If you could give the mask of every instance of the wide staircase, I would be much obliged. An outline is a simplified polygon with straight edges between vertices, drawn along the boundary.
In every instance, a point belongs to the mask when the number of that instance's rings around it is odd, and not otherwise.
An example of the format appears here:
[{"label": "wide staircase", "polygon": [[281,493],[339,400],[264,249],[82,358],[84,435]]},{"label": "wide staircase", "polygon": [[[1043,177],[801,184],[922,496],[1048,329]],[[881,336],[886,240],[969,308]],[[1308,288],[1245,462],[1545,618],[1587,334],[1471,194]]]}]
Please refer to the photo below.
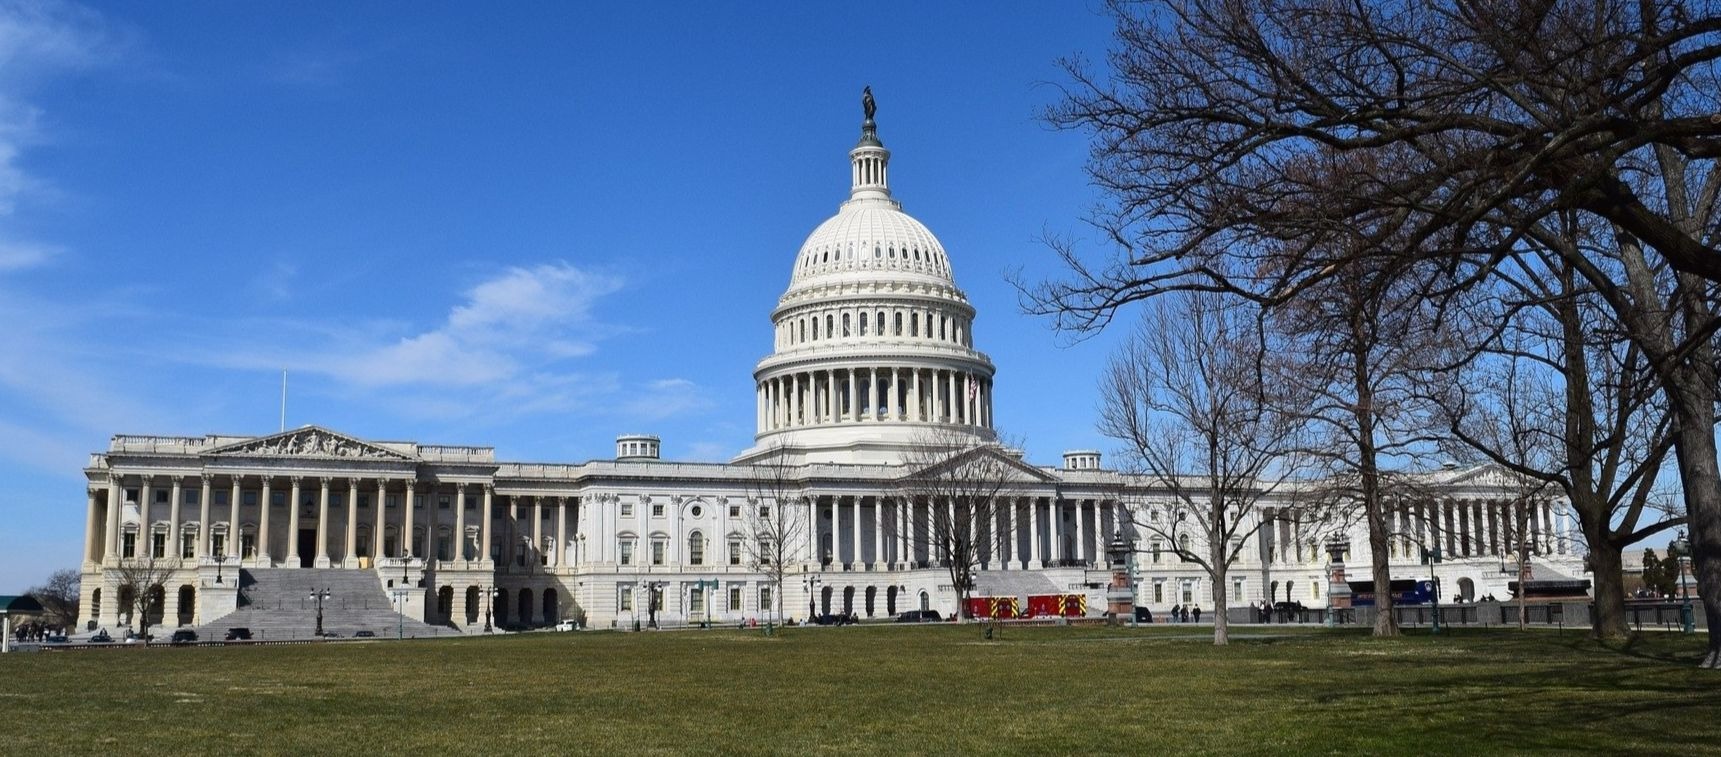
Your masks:
[{"label": "wide staircase", "polygon": [[395,638],[397,632],[408,638],[456,634],[456,629],[431,625],[399,615],[374,571],[345,569],[273,569],[241,569],[239,609],[197,629],[201,641],[222,640],[228,628],[243,627],[251,629],[253,640],[266,641],[314,638],[316,629],[317,606],[310,594],[327,589],[330,596],[323,603],[323,631],[349,637],[362,630],[372,631],[377,637]]},{"label": "wide staircase", "polygon": [[1012,596],[1024,599],[1029,596],[1067,593],[1049,578],[1037,572],[1029,571],[980,571],[975,574],[976,590],[974,596]]}]

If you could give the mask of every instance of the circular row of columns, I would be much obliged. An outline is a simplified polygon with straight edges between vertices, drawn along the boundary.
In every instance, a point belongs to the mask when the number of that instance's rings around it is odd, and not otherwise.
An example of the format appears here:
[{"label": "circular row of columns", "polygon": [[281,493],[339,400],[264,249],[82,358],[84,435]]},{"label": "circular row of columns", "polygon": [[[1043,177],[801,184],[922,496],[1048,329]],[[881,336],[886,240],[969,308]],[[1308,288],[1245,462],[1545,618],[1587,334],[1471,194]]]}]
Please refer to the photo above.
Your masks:
[{"label": "circular row of columns", "polygon": [[992,389],[990,379],[975,373],[954,370],[889,367],[858,367],[796,373],[764,379],[757,388],[757,428],[771,430],[859,421],[896,421],[953,423],[992,427]]},{"label": "circular row of columns", "polygon": [[[329,536],[330,491],[334,481],[347,482],[344,559],[350,568],[357,565],[358,503],[361,482],[372,482],[363,490],[371,495],[375,514],[370,555],[382,555],[388,524],[386,503],[394,479],[378,478],[289,476],[287,566],[296,568],[302,560],[298,550],[301,493],[312,486],[318,491],[314,566],[330,567]],[[500,557],[509,566],[542,548],[545,506],[555,509],[557,539],[550,567],[572,568],[567,536],[568,515],[572,509],[577,529],[578,497],[508,497],[505,548]],[[89,490],[84,561],[113,563],[119,559],[124,490],[123,476],[112,475],[105,490]],[[475,558],[467,555],[466,497],[472,485],[455,484],[453,533],[461,536],[456,561],[487,561],[491,553],[494,486],[482,484],[482,517],[474,529],[479,542]],[[438,506],[427,506],[422,544],[415,536],[415,500],[429,485],[414,481],[400,487],[404,497],[399,533],[410,537],[405,556],[435,557]],[[200,476],[199,517],[194,558],[199,561],[214,557],[211,512],[216,474]],[[230,476],[227,529],[223,552],[227,559],[239,559],[242,492],[245,476]],[[275,564],[270,544],[273,476],[260,476],[256,553],[267,557],[269,566]],[[139,493],[138,550],[152,550],[154,477],[142,476]],[[180,558],[177,541],[183,492],[182,478],[171,477],[167,527],[169,554],[155,557]],[[519,510],[522,499],[531,501],[533,523],[530,543],[519,532]],[[101,497],[106,495],[106,526],[100,524]],[[103,534],[99,556],[96,534]]]},{"label": "circular row of columns", "polygon": [[[1100,565],[1106,564],[1106,546],[1115,534],[1119,520],[1115,503],[1090,500],[1067,500],[1019,497],[1010,499],[1011,506],[996,508],[975,543],[989,546],[982,553],[986,569],[1035,569],[1072,562]],[[916,552],[927,545],[927,561],[936,561],[930,546],[937,540],[929,533],[934,515],[932,507],[944,508],[943,517],[956,524],[959,505],[953,502],[921,503],[905,508],[899,498],[840,496],[820,498],[808,511],[808,531],[815,562],[824,562],[818,512],[828,513],[832,538],[832,561],[877,570],[888,564],[904,567],[922,561]],[[863,561],[865,511],[873,512],[873,561]],[[842,528],[841,510],[850,511],[849,529]],[[1073,530],[1062,515],[1074,512]],[[1025,526],[1028,551],[1020,551]],[[1074,537],[1067,542],[1075,554],[1066,554],[1066,537]],[[852,560],[841,560],[846,545]]]}]

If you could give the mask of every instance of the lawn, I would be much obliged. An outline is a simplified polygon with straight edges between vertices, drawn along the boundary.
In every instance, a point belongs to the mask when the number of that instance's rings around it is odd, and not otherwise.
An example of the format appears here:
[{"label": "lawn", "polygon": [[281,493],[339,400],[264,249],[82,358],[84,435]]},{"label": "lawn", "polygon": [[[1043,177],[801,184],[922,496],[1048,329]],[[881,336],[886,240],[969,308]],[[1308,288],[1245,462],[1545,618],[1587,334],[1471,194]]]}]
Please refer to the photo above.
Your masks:
[{"label": "lawn", "polygon": [[1721,750],[1721,673],[1694,670],[1702,638],[1655,633],[1625,648],[1601,648],[1578,632],[1462,630],[1448,636],[1375,640],[1355,631],[1238,629],[1231,647],[1215,648],[1190,628],[1013,628],[989,643],[972,627],[791,628],[775,637],[738,631],[544,633],[488,638],[240,648],[198,648],[16,654],[0,658],[0,745],[18,754],[443,753],[451,754],[670,753],[1358,753],[1603,752],[1688,755]]}]

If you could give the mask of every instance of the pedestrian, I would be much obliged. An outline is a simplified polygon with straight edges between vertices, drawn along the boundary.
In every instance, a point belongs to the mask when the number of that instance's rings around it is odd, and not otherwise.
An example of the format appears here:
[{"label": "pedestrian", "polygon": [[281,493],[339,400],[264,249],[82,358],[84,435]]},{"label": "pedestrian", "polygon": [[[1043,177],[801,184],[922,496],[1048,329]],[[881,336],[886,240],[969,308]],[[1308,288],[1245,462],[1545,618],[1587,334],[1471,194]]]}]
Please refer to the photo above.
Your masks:
[{"label": "pedestrian", "polygon": [[1180,622],[1188,623],[1190,620],[1190,610],[1188,606],[1182,607],[1180,618]]},{"label": "pedestrian", "polygon": [[1200,622],[1201,611],[1198,605],[1194,607],[1192,612],[1193,616],[1193,622],[1198,623]]},{"label": "pedestrian", "polygon": [[1170,614],[1174,622],[1180,620],[1181,604],[1175,604],[1171,609]]}]

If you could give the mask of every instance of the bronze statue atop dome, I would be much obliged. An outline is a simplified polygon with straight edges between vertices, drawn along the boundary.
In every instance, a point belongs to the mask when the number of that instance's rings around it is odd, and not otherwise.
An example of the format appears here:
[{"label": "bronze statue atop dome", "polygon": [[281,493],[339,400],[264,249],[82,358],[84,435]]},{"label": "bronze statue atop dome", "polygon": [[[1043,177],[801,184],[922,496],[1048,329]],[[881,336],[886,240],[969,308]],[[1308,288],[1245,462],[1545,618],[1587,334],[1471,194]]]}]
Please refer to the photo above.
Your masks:
[{"label": "bronze statue atop dome", "polygon": [[863,87],[863,93],[862,102],[865,120],[869,122],[873,121],[876,110],[876,103],[870,89],[870,85]]}]

